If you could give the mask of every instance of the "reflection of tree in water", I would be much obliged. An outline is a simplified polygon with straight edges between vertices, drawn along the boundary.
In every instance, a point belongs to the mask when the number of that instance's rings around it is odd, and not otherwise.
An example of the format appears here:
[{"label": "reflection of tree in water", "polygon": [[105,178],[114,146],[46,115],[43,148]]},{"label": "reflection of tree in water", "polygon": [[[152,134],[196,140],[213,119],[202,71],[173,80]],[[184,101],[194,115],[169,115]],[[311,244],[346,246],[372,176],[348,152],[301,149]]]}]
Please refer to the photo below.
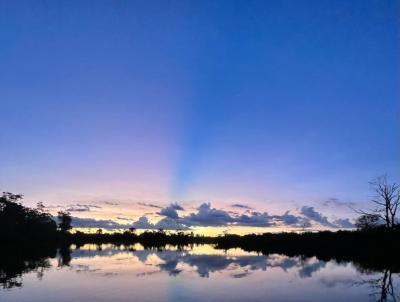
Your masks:
[{"label": "reflection of tree in water", "polygon": [[72,259],[71,254],[72,251],[71,251],[70,247],[66,246],[61,248],[60,248],[58,252],[58,266],[60,267],[65,266],[69,266]]},{"label": "reflection of tree in water", "polygon": [[4,289],[9,289],[15,287],[22,287],[22,275],[31,272],[36,272],[38,279],[42,279],[44,273],[50,266],[48,259],[39,259],[35,260],[23,261],[18,263],[14,262],[6,264],[5,266],[2,262],[0,269],[0,286]]},{"label": "reflection of tree in water", "polygon": [[367,284],[371,287],[372,291],[370,295],[375,298],[379,302],[387,302],[391,301],[393,302],[400,301],[400,296],[399,292],[394,283],[398,277],[397,275],[393,273],[391,269],[385,269],[382,273],[382,275],[377,278],[374,278],[355,283],[358,285],[363,285]]},{"label": "reflection of tree in water", "polygon": [[[9,289],[23,286],[22,277],[25,274],[35,272],[38,279],[41,280],[46,270],[48,270],[51,266],[50,259],[57,257],[57,249],[48,247],[42,248],[37,248],[33,249],[29,247],[2,247],[0,254],[0,289]],[[58,252],[59,266],[68,265],[71,259],[70,254],[70,250],[61,248]]]}]

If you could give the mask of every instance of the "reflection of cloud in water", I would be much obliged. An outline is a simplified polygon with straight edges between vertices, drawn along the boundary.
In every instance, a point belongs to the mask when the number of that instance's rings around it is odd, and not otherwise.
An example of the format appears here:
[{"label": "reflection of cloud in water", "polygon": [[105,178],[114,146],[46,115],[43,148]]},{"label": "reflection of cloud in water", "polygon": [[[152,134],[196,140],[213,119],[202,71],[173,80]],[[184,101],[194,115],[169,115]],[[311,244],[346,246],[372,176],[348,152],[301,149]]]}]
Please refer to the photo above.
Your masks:
[{"label": "reflection of cloud in water", "polygon": [[307,260],[299,271],[299,276],[302,278],[308,278],[312,276],[312,274],[316,272],[325,267],[326,263],[323,261],[318,261],[314,263],[308,263],[308,261]]},{"label": "reflection of cloud in water", "polygon": [[285,256],[279,255],[270,255],[268,258],[268,267],[274,268],[277,267],[281,268],[282,270],[286,272],[287,270],[297,266],[299,265],[300,261],[297,257],[295,258],[290,258]]},{"label": "reflection of cloud in water", "polygon": [[81,264],[73,266],[73,269],[78,273],[94,273],[99,271],[102,269],[96,269],[92,268],[88,265],[82,265]]},{"label": "reflection of cloud in water", "polygon": [[137,257],[140,262],[145,263],[150,255],[154,253],[154,251],[150,250],[140,250],[133,252],[136,257]]},{"label": "reflection of cloud in water", "polygon": [[106,248],[89,250],[90,249],[76,249],[72,251],[71,256],[73,258],[85,258],[100,257],[113,256],[122,253],[126,253],[127,251],[128,250],[124,250],[116,249],[110,246]]},{"label": "reflection of cloud in water", "polygon": [[235,263],[237,263],[239,266],[244,267],[249,266],[251,270],[257,270],[259,269],[264,271],[267,269],[268,263],[268,257],[264,256],[243,256],[241,257],[237,257]]},{"label": "reflection of cloud in water", "polygon": [[166,263],[160,264],[158,265],[162,271],[166,271],[172,276],[178,275],[182,270],[176,268],[178,264],[178,261],[176,260],[173,260],[169,261],[164,262]]},{"label": "reflection of cloud in water", "polygon": [[319,270],[325,266],[325,262],[316,260],[315,258],[302,259],[298,257],[292,258],[280,255],[260,256],[245,256],[229,257],[222,255],[194,255],[187,252],[171,251],[157,251],[147,250],[145,251],[136,251],[132,253],[143,263],[147,263],[148,257],[152,254],[156,255],[164,263],[155,265],[172,276],[179,274],[183,270],[177,268],[179,263],[185,264],[195,268],[200,277],[209,277],[210,273],[227,270],[231,267],[246,269],[244,272],[230,275],[235,278],[240,278],[249,275],[249,271],[261,270],[264,271],[268,268],[281,268],[285,273],[288,269],[297,268],[300,278],[306,278],[311,277],[313,273]]},{"label": "reflection of cloud in water", "polygon": [[[266,256],[262,255],[247,255],[233,256],[222,254],[192,254],[190,250],[178,250],[134,249],[125,247],[119,248],[111,246],[103,246],[100,248],[94,247],[90,249],[77,249],[73,251],[71,257],[76,258],[107,257],[112,257],[123,253],[134,255],[139,261],[147,266],[152,266],[157,267],[161,271],[167,272],[171,276],[176,276],[185,270],[178,265],[183,264],[195,268],[195,270],[200,277],[208,278],[211,273],[224,271],[242,269],[229,275],[234,278],[242,278],[248,276],[250,272],[258,270],[265,271],[269,268],[279,268],[286,272],[291,269],[296,269],[300,278],[309,278],[314,273],[325,267],[325,262],[312,258],[291,257],[275,254]],[[130,261],[127,259],[119,257],[115,260],[115,256],[114,261]],[[83,271],[80,267],[77,271]]]},{"label": "reflection of cloud in water", "polygon": [[243,278],[249,275],[250,273],[248,271],[244,271],[246,272],[234,274],[230,275],[234,278]]},{"label": "reflection of cloud in water", "polygon": [[339,277],[326,278],[324,277],[320,279],[320,282],[324,285],[329,288],[331,288],[335,287],[339,285],[348,285],[350,286],[354,284],[355,283],[354,279],[346,277],[346,278],[341,277],[337,276]]},{"label": "reflection of cloud in water", "polygon": [[202,277],[209,277],[210,272],[220,271],[224,270],[232,263],[234,263],[234,259],[222,256],[216,255],[191,255],[189,254],[179,260],[193,267],[196,267],[198,274]]}]

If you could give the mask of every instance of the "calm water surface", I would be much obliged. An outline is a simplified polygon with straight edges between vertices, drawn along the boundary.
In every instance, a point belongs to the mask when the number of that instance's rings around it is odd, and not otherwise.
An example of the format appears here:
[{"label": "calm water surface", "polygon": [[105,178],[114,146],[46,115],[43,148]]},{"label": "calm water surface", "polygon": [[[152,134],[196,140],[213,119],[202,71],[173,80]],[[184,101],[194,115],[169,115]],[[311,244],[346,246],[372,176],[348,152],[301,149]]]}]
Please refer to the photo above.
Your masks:
[{"label": "calm water surface", "polygon": [[35,301],[47,302],[62,301],[150,301],[298,301],[394,301],[400,290],[399,275],[388,270],[376,271],[365,270],[351,262],[339,263],[332,261],[322,261],[316,258],[296,257],[274,254],[266,256],[237,249],[225,251],[216,249],[209,245],[196,246],[180,249],[170,246],[161,250],[144,248],[139,244],[131,246],[117,247],[110,245],[85,245],[78,248],[72,247],[70,253],[60,252],[54,257],[25,262],[17,268],[3,259],[0,266],[0,301],[30,302]]}]

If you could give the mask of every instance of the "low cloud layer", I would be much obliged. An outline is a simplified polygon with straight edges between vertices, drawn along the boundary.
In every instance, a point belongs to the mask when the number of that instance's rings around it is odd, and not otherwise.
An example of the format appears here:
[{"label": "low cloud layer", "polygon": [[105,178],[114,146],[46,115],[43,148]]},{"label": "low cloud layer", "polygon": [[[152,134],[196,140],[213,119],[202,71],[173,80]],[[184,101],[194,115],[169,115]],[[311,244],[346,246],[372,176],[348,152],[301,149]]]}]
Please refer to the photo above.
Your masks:
[{"label": "low cloud layer", "polygon": [[249,206],[242,204],[232,204],[231,207],[235,208],[244,209],[253,210],[253,208]]},{"label": "low cloud layer", "polygon": [[[175,230],[189,230],[195,227],[268,227],[295,228],[329,228],[333,229],[354,227],[352,222],[347,218],[340,218],[330,219],[311,206],[304,206],[294,212],[287,211],[280,215],[272,215],[267,212],[261,212],[254,210],[250,207],[240,204],[232,204],[230,207],[238,208],[238,212],[216,208],[212,207],[211,203],[202,203],[196,208],[194,212],[187,214],[182,206],[178,203],[172,203],[168,206],[162,207],[154,204],[140,202],[139,205],[156,209],[135,220],[125,216],[118,216],[118,220],[127,222],[122,224],[112,220],[98,220],[90,218],[85,218],[73,217],[72,223],[74,227],[84,228],[122,229],[131,227],[150,230],[154,229]],[[74,204],[67,207],[66,210],[73,213],[88,212],[102,208],[102,206],[86,204]],[[154,215],[161,217],[160,221],[154,222],[149,220],[149,216],[154,217]]]},{"label": "low cloud layer", "polygon": [[213,208],[210,203],[203,203],[198,207],[196,212],[184,216],[180,216],[177,210],[178,204],[172,204],[161,209],[157,214],[164,217],[156,223],[151,223],[146,216],[140,217],[137,221],[133,223],[133,227],[140,229],[155,229],[178,230],[187,230],[193,227],[203,227],[212,226],[216,227],[233,226],[262,227],[297,227],[308,228],[314,225],[332,228],[351,228],[353,225],[348,218],[342,218],[331,221],[321,213],[315,210],[314,207],[304,206],[300,209],[300,213],[297,215],[292,214],[288,211],[281,215],[271,215],[266,212],[248,211],[244,214],[238,215],[232,215],[229,211]]},{"label": "low cloud layer", "polygon": [[138,202],[137,204],[144,207],[153,208],[161,209],[163,207],[154,204],[143,202]]},{"label": "low cloud layer", "polygon": [[92,210],[93,209],[99,209],[103,207],[97,205],[83,204],[77,204],[75,205],[71,205],[66,208],[66,211],[71,212],[88,212]]},{"label": "low cloud layer", "polygon": [[342,201],[337,198],[329,198],[329,199],[323,202],[322,205],[327,207],[331,206],[336,207],[341,207],[352,208],[356,206],[357,204],[353,202],[350,202]]},{"label": "low cloud layer", "polygon": [[109,230],[115,229],[119,229],[128,228],[132,225],[124,224],[120,224],[112,220],[98,220],[90,218],[86,218],[72,217],[72,226],[75,228],[94,228],[111,229]]}]

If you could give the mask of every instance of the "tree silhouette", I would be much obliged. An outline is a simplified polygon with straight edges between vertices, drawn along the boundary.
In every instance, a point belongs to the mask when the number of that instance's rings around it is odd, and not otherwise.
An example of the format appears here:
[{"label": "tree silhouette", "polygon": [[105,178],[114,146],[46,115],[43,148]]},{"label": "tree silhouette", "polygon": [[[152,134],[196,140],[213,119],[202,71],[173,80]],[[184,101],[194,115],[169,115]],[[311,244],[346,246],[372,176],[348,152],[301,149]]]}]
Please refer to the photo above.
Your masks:
[{"label": "tree silhouette", "polygon": [[58,228],[64,233],[65,233],[71,229],[73,229],[72,228],[71,224],[72,220],[70,213],[65,211],[59,211],[57,217],[59,221]]},{"label": "tree silhouette", "polygon": [[378,226],[379,224],[380,216],[375,214],[364,214],[357,218],[357,219],[355,223],[356,228],[359,230],[366,230],[374,228]]},{"label": "tree silhouette", "polygon": [[389,183],[386,174],[385,176],[379,177],[372,181],[371,184],[376,194],[375,198],[372,200],[377,206],[375,213],[381,217],[385,222],[386,226],[389,228],[394,228],[397,222],[396,219],[397,210],[400,203],[400,185],[393,183]]},{"label": "tree silhouette", "polygon": [[57,227],[51,215],[44,208],[43,204],[39,203],[37,208],[29,208],[22,205],[21,202],[23,195],[19,194],[13,194],[8,192],[4,192],[0,198],[0,238],[8,240],[23,240],[23,238],[41,237],[54,235]]},{"label": "tree silhouette", "polygon": [[372,222],[372,220],[377,223],[377,220],[382,220],[387,228],[395,228],[398,223],[396,219],[397,211],[400,204],[400,185],[396,183],[390,183],[386,175],[378,177],[370,182],[375,195],[372,201],[375,205],[375,208],[369,211],[356,210],[356,212],[362,215],[359,219],[361,223],[369,221]]}]

